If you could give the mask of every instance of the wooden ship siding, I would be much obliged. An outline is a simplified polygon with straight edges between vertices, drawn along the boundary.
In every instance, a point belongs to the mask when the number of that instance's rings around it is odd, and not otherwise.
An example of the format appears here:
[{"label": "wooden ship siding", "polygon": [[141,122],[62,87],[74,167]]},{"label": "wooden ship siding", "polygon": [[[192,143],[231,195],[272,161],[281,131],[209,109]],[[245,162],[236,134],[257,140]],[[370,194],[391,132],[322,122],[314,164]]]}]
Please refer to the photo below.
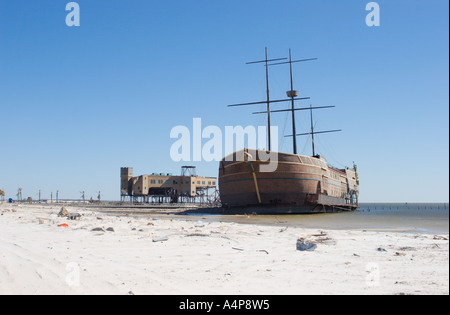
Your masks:
[{"label": "wooden ship siding", "polygon": [[[219,170],[219,185],[222,203],[230,207],[243,206],[269,205],[282,206],[296,206],[300,212],[314,208],[318,205],[346,207],[346,210],[354,208],[348,192],[356,187],[356,174],[351,170],[341,170],[329,167],[324,159],[284,153],[278,153],[278,166],[275,172],[260,172],[260,165],[269,163],[251,158],[256,153],[253,149],[251,155],[246,157],[243,161],[228,161],[230,157],[225,158],[221,163]],[[354,180],[354,185],[348,186],[347,182],[352,184]],[[237,158],[236,154],[231,158]]]}]

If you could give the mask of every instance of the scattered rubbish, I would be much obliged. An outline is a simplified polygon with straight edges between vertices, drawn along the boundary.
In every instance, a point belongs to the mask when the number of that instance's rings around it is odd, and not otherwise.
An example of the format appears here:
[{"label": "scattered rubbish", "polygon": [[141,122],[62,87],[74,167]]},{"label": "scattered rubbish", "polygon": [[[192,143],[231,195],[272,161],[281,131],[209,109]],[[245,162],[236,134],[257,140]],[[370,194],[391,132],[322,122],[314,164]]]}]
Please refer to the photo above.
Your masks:
[{"label": "scattered rubbish", "polygon": [[65,207],[62,207],[59,213],[58,212],[58,217],[64,217],[69,215],[69,213]]},{"label": "scattered rubbish", "polygon": [[353,256],[358,257],[360,257],[360,255],[359,255],[355,253],[354,252]]},{"label": "scattered rubbish", "polygon": [[68,228],[70,226],[68,224],[64,223],[57,226],[62,227]]},{"label": "scattered rubbish", "polygon": [[205,225],[206,224],[202,221],[199,221],[193,226],[198,227],[204,227]]},{"label": "scattered rubbish", "polygon": [[68,217],[68,219],[72,220],[76,220],[82,217],[81,216],[79,213],[70,213]]},{"label": "scattered rubbish", "polygon": [[207,234],[197,233],[192,233],[190,234],[186,234],[185,237],[192,237],[196,236],[205,237],[211,236]]},{"label": "scattered rubbish", "polygon": [[318,246],[314,243],[309,242],[305,241],[302,239],[298,239],[297,242],[297,246],[296,244],[297,250],[302,251],[314,251],[317,247]]},{"label": "scattered rubbish", "polygon": [[289,228],[287,227],[280,229],[279,232],[280,233],[285,231]]},{"label": "scattered rubbish", "polygon": [[167,236],[158,238],[151,240],[154,242],[160,242],[167,241],[168,239],[168,237]]},{"label": "scattered rubbish", "polygon": [[95,228],[94,228],[90,231],[94,231],[105,232],[105,230],[103,228],[99,227]]},{"label": "scattered rubbish", "polygon": [[406,253],[400,252],[396,252],[395,255],[398,256],[406,256]]},{"label": "scattered rubbish", "polygon": [[[233,250],[241,251],[245,251],[244,249],[240,248],[232,247]],[[270,253],[266,250],[256,250],[256,252],[266,252],[264,253],[268,254]]]},{"label": "scattered rubbish", "polygon": [[448,242],[449,238],[443,237],[444,236],[434,235],[433,239],[436,240],[447,240]]},{"label": "scattered rubbish", "polygon": [[109,227],[105,230],[111,232],[115,232],[114,228],[110,227]]},{"label": "scattered rubbish", "polygon": [[64,207],[63,206],[58,214],[58,217],[66,217],[71,220],[75,220],[82,217],[81,216],[79,213],[72,213],[72,214],[68,212],[68,210]]},{"label": "scattered rubbish", "polygon": [[383,248],[379,247],[378,249],[377,247],[377,251],[382,252],[387,252],[387,250]]},{"label": "scattered rubbish", "polygon": [[146,225],[149,226],[153,226],[155,225],[151,222],[150,222]]},{"label": "scattered rubbish", "polygon": [[399,250],[404,251],[416,251],[416,248],[412,247],[406,246],[404,247],[400,247]]},{"label": "scattered rubbish", "polygon": [[317,244],[335,245],[336,241],[332,238],[328,237],[326,232],[320,231],[320,233],[318,234],[312,234],[305,236],[307,237],[302,237],[297,240],[297,250],[304,251],[313,251],[317,248]]},{"label": "scattered rubbish", "polygon": [[45,222],[45,220],[47,220],[51,221],[53,219],[45,218],[38,217],[35,219],[38,219],[39,224],[44,224]]}]

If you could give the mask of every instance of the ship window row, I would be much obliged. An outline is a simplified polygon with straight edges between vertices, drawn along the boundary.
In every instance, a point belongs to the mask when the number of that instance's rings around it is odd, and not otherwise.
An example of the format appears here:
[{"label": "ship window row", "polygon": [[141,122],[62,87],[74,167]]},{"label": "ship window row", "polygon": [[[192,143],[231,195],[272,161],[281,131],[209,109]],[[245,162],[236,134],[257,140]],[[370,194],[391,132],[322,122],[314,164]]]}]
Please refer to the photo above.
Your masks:
[{"label": "ship window row", "polygon": [[[206,181],[197,181],[197,185],[206,185]],[[216,182],[214,181],[208,181],[208,185],[216,185]],[[156,184],[156,180],[155,179],[151,179],[150,182],[152,184]],[[158,184],[162,184],[165,182],[161,179],[157,181]],[[176,185],[179,182],[176,180],[172,180],[172,184]],[[166,180],[165,183],[166,184],[170,184],[170,180]],[[193,181],[192,184],[195,184],[195,181]],[[180,183],[183,184],[183,182]]]}]

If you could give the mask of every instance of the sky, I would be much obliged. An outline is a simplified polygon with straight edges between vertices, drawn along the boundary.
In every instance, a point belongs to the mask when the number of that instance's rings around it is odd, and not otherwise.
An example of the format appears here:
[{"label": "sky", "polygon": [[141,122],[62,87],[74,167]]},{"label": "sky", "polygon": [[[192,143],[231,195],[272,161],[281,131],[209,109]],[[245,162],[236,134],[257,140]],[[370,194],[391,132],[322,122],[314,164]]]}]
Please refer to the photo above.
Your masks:
[{"label": "sky", "polygon": [[[83,190],[87,198],[96,197],[101,190],[102,200],[118,200],[120,196],[120,167],[133,167],[135,175],[163,172],[181,174],[181,165],[195,165],[200,176],[218,176],[218,161],[172,161],[169,151],[176,139],[169,138],[172,128],[181,125],[192,130],[193,118],[201,118],[202,126],[265,126],[266,116],[251,113],[264,109],[264,105],[234,108],[226,107],[231,104],[266,100],[264,65],[246,65],[246,62],[264,59],[264,49],[268,48],[269,58],[286,58],[291,48],[293,59],[318,58],[316,61],[293,64],[294,88],[311,99],[296,105],[312,106],[334,105],[331,109],[314,111],[316,130],[342,129],[342,132],[316,135],[316,149],[335,167],[358,165],[361,202],[449,202],[449,2],[444,0],[378,1],[381,25],[369,27],[366,22],[368,0],[279,0],[173,0],[155,1],[119,0],[113,1],[79,0],[80,26],[67,26],[66,0],[0,0],[0,185],[7,197],[16,198],[17,189],[21,186],[23,197],[48,198],[58,190],[61,199],[79,199]],[[289,86],[289,66],[270,67],[270,98],[284,98]],[[273,113],[271,123],[279,128],[279,151],[291,153],[290,122],[289,113]],[[296,115],[297,132],[308,132],[309,115],[303,112]],[[311,139],[298,137],[298,154],[311,155]],[[279,103],[273,109],[284,109],[289,104]]]}]

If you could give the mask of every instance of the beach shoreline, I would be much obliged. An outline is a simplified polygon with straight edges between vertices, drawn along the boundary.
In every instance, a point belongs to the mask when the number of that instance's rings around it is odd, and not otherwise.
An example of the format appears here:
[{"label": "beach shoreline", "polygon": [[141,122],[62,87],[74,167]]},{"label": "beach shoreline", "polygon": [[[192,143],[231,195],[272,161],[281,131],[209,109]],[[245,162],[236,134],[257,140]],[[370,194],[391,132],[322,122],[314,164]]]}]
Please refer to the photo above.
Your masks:
[{"label": "beach shoreline", "polygon": [[[422,295],[449,294],[449,248],[448,233],[438,235],[415,232],[405,233],[389,230],[381,231],[348,229],[308,228],[280,224],[274,225],[213,221],[201,216],[184,216],[157,214],[138,216],[108,213],[89,208],[65,206],[71,212],[79,212],[81,220],[70,220],[56,216],[62,206],[14,204],[0,203],[0,294],[125,294],[264,295],[333,294],[415,294]],[[317,245],[315,251],[300,251],[295,247],[300,237]]]}]

